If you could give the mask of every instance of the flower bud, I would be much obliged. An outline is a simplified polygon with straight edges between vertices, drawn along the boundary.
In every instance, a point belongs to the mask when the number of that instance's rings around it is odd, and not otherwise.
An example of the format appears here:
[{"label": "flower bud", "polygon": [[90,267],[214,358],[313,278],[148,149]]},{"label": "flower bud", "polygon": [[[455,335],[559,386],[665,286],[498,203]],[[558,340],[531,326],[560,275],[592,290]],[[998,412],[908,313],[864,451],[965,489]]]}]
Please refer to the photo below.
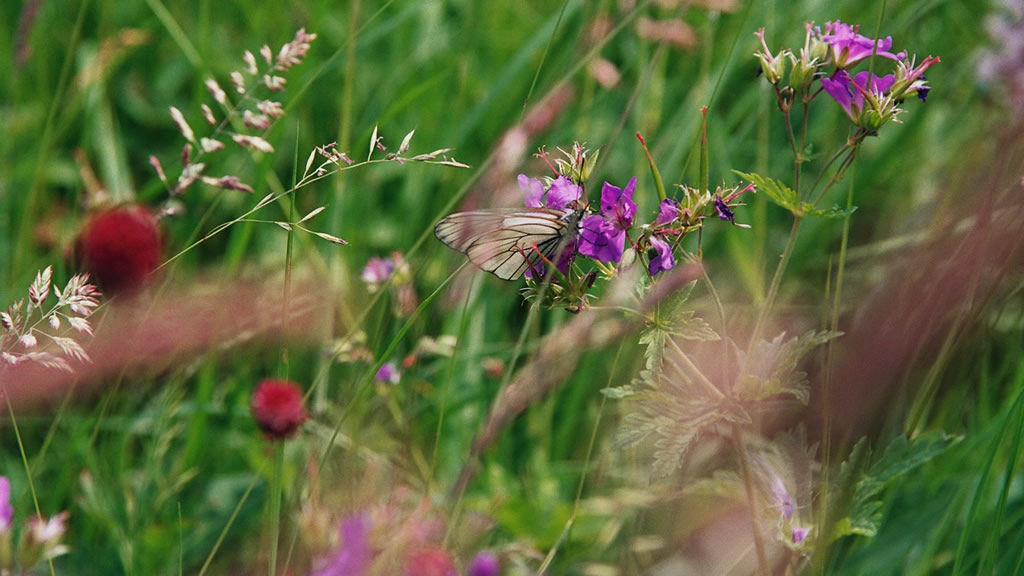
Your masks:
[{"label": "flower bud", "polygon": [[261,382],[253,393],[251,401],[251,410],[256,423],[265,434],[269,440],[281,440],[293,435],[302,423],[306,420],[307,416],[303,403],[303,395],[301,390],[295,383],[285,380],[266,379]]}]

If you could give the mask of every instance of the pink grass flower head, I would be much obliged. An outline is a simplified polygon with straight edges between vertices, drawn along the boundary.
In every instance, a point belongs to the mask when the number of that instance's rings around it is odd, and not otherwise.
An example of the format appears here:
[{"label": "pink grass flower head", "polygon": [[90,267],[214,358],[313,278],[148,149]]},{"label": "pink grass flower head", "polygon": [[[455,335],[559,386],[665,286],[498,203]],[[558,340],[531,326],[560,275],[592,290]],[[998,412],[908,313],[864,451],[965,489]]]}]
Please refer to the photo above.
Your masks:
[{"label": "pink grass flower head", "polygon": [[251,398],[251,411],[258,426],[265,434],[269,440],[282,440],[293,435],[302,423],[306,420],[307,416],[303,403],[303,392],[295,383],[285,380],[266,379],[259,383]]},{"label": "pink grass flower head", "polygon": [[466,572],[466,576],[500,576],[501,568],[498,557],[491,551],[479,553],[471,562]]},{"label": "pink grass flower head", "polygon": [[144,207],[135,205],[119,207],[99,212],[91,216],[76,241],[76,257],[81,264],[107,293],[129,293],[139,289],[162,261],[162,244],[161,235],[156,218]]},{"label": "pink grass flower head", "polygon": [[636,187],[636,177],[630,180],[624,190],[605,182],[602,188],[601,201],[601,215],[588,215],[583,219],[578,252],[601,262],[620,262],[625,245],[626,232],[632,225],[636,210],[636,205],[632,198]]},{"label": "pink grass flower head", "polygon": [[0,476],[0,535],[9,530],[13,517],[13,509],[10,503],[10,483],[8,478],[4,476]]},{"label": "pink grass flower head", "polygon": [[906,56],[902,53],[896,54],[889,52],[892,45],[891,37],[875,40],[859,34],[859,26],[853,26],[837,21],[826,23],[825,33],[820,37],[823,42],[829,45],[832,60],[835,66],[842,69],[848,69],[861,61],[874,55],[893,60],[900,60]]},{"label": "pink grass flower head", "polygon": [[373,560],[374,553],[369,540],[371,526],[369,517],[365,512],[345,518],[341,523],[339,531],[339,546],[333,555],[326,559],[311,576],[363,576],[367,574]]},{"label": "pink grass flower head", "polygon": [[68,552],[70,550],[61,541],[66,531],[66,521],[69,513],[65,511],[46,519],[37,516],[30,519],[27,524],[27,529],[22,534],[18,548],[18,559],[20,564],[29,568]]}]

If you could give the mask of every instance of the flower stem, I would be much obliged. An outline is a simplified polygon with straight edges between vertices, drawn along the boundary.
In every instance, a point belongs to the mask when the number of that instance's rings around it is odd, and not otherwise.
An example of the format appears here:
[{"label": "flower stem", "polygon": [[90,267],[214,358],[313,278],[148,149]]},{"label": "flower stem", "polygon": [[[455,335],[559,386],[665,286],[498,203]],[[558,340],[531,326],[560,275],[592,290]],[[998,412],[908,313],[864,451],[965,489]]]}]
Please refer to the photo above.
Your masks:
[{"label": "flower stem", "polygon": [[[12,427],[14,431],[24,467],[27,481],[37,517],[42,519],[41,511],[31,472],[31,470],[15,415],[6,386],[4,386],[3,395],[11,419]],[[48,559],[51,576],[55,576],[55,570],[53,564],[52,559]]]},{"label": "flower stem", "polygon": [[274,442],[274,458],[271,482],[271,536],[268,572],[269,576],[276,576],[278,544],[280,532],[280,515],[283,487],[284,441]]},{"label": "flower stem", "polygon": [[780,286],[782,277],[792,254],[801,221],[800,217],[794,215],[794,218],[788,241],[781,256],[780,261],[776,269],[763,305],[754,327],[748,347],[747,356],[749,358],[750,353],[760,336],[767,318],[772,308]]}]

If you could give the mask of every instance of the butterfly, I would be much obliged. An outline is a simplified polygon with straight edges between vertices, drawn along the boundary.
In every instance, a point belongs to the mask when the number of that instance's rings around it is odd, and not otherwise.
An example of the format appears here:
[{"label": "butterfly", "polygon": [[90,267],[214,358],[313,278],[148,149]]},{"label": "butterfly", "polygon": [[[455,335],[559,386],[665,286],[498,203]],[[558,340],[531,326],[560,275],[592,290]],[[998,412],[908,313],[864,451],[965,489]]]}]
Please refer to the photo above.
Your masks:
[{"label": "butterfly", "polygon": [[445,217],[435,227],[435,236],[449,247],[463,253],[478,267],[504,280],[517,280],[529,269],[538,270],[545,260],[552,261],[579,235],[583,210],[565,211],[546,208],[517,208],[481,210],[455,213]]}]

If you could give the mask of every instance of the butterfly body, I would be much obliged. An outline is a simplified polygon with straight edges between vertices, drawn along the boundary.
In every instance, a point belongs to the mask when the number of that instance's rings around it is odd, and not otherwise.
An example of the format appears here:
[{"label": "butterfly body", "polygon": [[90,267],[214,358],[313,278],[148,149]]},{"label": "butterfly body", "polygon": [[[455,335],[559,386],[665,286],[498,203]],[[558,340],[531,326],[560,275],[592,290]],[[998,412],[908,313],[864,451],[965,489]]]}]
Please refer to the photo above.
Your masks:
[{"label": "butterfly body", "polygon": [[579,234],[582,210],[566,211],[543,208],[528,208],[524,209],[490,209],[455,213],[444,218],[435,226],[435,236],[451,248],[466,254],[470,261],[480,268],[504,280],[516,280],[531,268],[538,269],[547,260],[552,262]]}]

